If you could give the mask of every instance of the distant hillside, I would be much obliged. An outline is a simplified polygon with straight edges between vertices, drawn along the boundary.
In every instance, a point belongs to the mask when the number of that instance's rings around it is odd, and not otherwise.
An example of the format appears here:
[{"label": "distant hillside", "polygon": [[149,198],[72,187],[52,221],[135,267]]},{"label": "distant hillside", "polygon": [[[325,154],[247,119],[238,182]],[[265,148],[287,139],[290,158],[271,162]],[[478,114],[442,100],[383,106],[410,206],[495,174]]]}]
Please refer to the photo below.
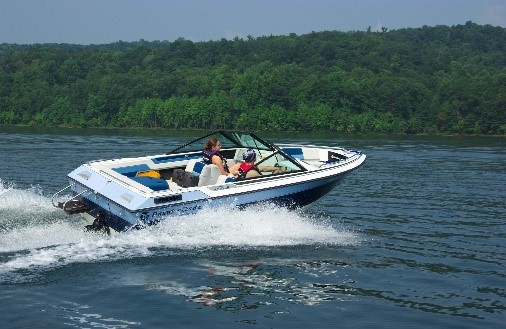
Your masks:
[{"label": "distant hillside", "polygon": [[304,35],[274,36],[205,42],[193,42],[182,39],[171,42],[118,42],[113,44],[84,46],[64,44],[0,45],[0,124],[8,125],[113,127],[161,127],[181,129],[233,129],[381,133],[506,134],[506,33],[504,28],[477,25],[468,21],[465,25],[428,27],[378,32],[316,32]]}]

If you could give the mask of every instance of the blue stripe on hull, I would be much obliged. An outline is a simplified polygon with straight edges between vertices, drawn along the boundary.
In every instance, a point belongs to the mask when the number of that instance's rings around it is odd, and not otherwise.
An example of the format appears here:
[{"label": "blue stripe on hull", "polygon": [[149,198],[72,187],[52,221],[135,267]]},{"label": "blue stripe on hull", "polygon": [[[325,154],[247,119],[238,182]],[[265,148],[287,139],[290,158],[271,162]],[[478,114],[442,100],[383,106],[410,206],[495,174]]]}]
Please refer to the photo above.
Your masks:
[{"label": "blue stripe on hull", "polygon": [[[202,209],[204,205],[217,206],[225,204],[231,204],[230,196],[222,199],[214,200],[211,202],[204,200],[197,201],[193,203],[183,204],[157,208],[135,213],[126,212],[131,221],[126,220],[96,204],[87,199],[82,200],[92,209],[89,214],[95,217],[100,213],[104,214],[104,219],[108,226],[120,232],[125,230],[134,225],[136,221],[143,222],[149,225],[155,224],[161,220],[172,215],[188,214],[195,213]],[[312,203],[324,196],[338,184],[344,175],[336,178],[329,182],[297,192],[289,193],[283,196],[270,198],[265,198],[261,200],[249,202],[244,199],[243,203],[238,204],[238,208],[243,209],[250,205],[261,203],[271,203],[291,209],[299,208]],[[231,199],[234,199],[238,196],[232,196]]]},{"label": "blue stripe on hull", "polygon": [[286,196],[273,199],[271,201],[276,204],[280,206],[287,207],[291,209],[299,208],[307,205],[312,203],[316,201],[325,195],[331,190],[339,183],[340,179],[338,179],[331,182],[325,184],[318,187],[306,190]]}]

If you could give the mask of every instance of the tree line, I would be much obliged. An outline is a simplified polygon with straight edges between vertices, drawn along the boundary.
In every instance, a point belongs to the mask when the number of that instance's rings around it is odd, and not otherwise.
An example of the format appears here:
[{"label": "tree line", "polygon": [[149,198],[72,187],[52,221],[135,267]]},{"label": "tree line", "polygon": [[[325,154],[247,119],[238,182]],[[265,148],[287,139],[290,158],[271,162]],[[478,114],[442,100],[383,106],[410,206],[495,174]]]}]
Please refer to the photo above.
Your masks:
[{"label": "tree line", "polygon": [[305,34],[200,42],[186,40],[122,42],[104,45],[40,44],[27,45],[0,44],[0,125],[64,126],[75,127],[138,127],[184,129],[237,129],[273,131],[315,131],[345,133],[456,134],[506,134],[506,34],[504,28],[467,22],[463,25],[427,27],[376,32],[370,30],[347,32],[330,31]]}]

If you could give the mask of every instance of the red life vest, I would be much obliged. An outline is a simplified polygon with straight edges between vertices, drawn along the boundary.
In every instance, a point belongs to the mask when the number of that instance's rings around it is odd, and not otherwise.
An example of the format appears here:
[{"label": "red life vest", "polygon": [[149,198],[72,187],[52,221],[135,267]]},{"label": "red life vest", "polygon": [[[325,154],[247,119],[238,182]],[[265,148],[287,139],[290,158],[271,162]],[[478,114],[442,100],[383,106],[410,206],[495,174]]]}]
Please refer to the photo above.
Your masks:
[{"label": "red life vest", "polygon": [[241,163],[239,168],[238,171],[238,175],[237,179],[241,180],[246,178],[246,174],[251,170],[256,170],[258,173],[259,171],[254,165],[254,164]]}]

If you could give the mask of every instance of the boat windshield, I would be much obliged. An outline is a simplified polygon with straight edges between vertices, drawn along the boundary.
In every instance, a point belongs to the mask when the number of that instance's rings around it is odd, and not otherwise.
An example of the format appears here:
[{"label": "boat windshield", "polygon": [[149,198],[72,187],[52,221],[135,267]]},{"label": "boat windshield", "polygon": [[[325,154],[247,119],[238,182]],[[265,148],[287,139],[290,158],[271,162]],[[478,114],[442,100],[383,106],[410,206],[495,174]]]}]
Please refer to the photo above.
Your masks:
[{"label": "boat windshield", "polygon": [[220,141],[222,154],[227,157],[233,158],[237,161],[241,161],[243,152],[247,149],[253,149],[257,154],[257,164],[263,176],[271,174],[280,174],[297,172],[306,170],[297,160],[269,142],[264,140],[252,133],[244,132],[222,131],[217,131],[198,138],[186,144],[167,153],[171,154],[195,152],[199,152],[203,150],[206,142],[210,139],[216,138]]},{"label": "boat windshield", "polygon": [[203,150],[207,140],[215,138],[219,140],[222,147],[222,149],[250,148],[258,150],[271,151],[275,150],[270,142],[264,141],[252,133],[242,132],[217,131],[198,138],[190,142],[167,153],[168,154],[191,152]]},{"label": "boat windshield", "polygon": [[238,147],[244,148],[248,148],[260,150],[273,150],[272,144],[266,141],[261,140],[259,137],[251,133],[229,132],[221,132],[225,137]]}]

